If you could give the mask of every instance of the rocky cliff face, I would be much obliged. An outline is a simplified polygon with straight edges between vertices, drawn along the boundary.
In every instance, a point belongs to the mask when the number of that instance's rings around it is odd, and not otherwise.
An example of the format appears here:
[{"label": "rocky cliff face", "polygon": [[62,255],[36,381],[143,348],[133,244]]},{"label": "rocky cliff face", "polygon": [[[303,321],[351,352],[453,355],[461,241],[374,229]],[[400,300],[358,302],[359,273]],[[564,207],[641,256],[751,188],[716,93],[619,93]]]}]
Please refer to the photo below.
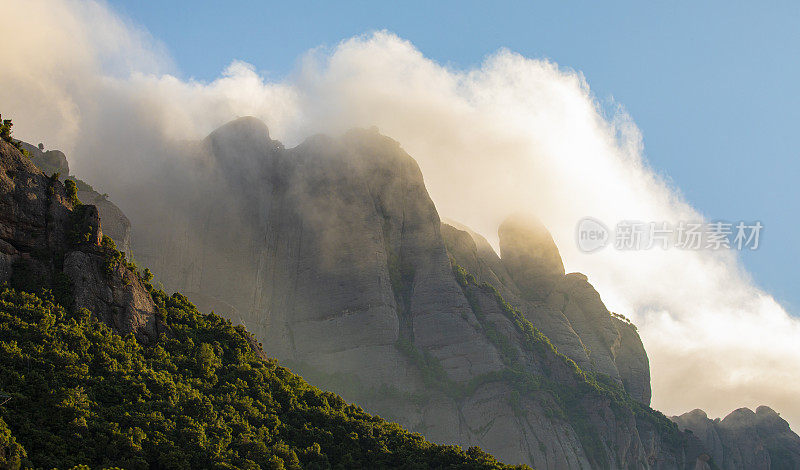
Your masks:
[{"label": "rocky cliff face", "polygon": [[597,292],[581,273],[565,274],[561,257],[548,231],[535,219],[517,216],[507,219],[498,230],[502,258],[498,256],[483,237],[462,226],[445,224],[442,232],[449,252],[457,264],[467,267],[482,282],[486,282],[496,287],[505,300],[509,302],[550,339],[559,351],[574,361],[584,370],[609,376],[639,402],[649,406],[651,395],[648,359],[635,327],[621,316],[608,311]]},{"label": "rocky cliff face", "polygon": [[99,214],[96,206],[80,204],[76,198],[78,188],[72,187],[72,193],[56,178],[46,176],[26,157],[6,142],[0,142],[0,283],[7,282],[13,287],[25,290],[33,286],[48,286],[61,303],[78,308],[86,308],[122,333],[132,333],[143,343],[158,337],[158,328],[153,301],[136,274],[118,259],[113,258],[113,251],[102,243],[102,234]]},{"label": "rocky cliff face", "polygon": [[78,185],[78,198],[82,203],[96,206],[103,222],[103,233],[113,239],[118,249],[123,252],[132,257],[131,230],[131,223],[119,207],[118,207],[108,199],[107,195],[102,195],[90,187],[83,187]]},{"label": "rocky cliff face", "polygon": [[746,407],[736,410],[723,419],[710,420],[702,410],[695,410],[672,418],[682,430],[687,430],[700,439],[719,468],[725,470],[764,469],[800,469],[800,437],[790,430],[788,423],[769,407],[761,406],[754,412]]},{"label": "rocky cliff face", "polygon": [[372,130],[354,130],[339,138],[317,136],[290,150],[270,138],[264,124],[245,117],[220,128],[194,148],[193,166],[169,174],[170,187],[193,188],[179,193],[155,185],[146,191],[160,195],[148,219],[133,220],[136,257],[155,270],[168,287],[186,292],[200,307],[238,319],[259,337],[267,351],[318,385],[338,392],[371,410],[419,431],[435,442],[478,445],[507,461],[532,464],[539,468],[694,468],[703,451],[698,441],[646,406],[650,396],[647,358],[633,326],[611,315],[583,275],[565,274],[557,251],[545,229],[512,219],[502,228],[503,257],[497,257],[485,241],[441,222],[415,162],[392,140]]},{"label": "rocky cliff face", "polygon": [[71,175],[68,160],[65,154],[58,150],[52,150],[44,151],[26,142],[20,142],[22,147],[29,152],[31,162],[47,176],[58,173],[60,181],[69,178],[76,182],[78,190],[78,198],[85,204],[96,206],[103,221],[103,232],[113,239],[120,250],[131,255],[131,242],[130,238],[131,230],[130,222],[123,212],[114,204],[108,200],[107,195],[102,195],[93,189],[90,185]]}]

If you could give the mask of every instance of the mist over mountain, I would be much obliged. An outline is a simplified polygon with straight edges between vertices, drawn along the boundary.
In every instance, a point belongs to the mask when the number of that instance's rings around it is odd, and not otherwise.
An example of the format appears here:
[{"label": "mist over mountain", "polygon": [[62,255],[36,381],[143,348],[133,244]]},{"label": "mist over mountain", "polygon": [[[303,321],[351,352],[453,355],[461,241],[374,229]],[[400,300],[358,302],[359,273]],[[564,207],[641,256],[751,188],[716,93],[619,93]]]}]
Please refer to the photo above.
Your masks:
[{"label": "mist over mountain", "polygon": [[[292,147],[316,132],[339,135],[352,127],[376,127],[399,142],[418,161],[438,213],[471,227],[499,251],[497,228],[510,213],[534,214],[551,232],[567,270],[586,273],[611,311],[623,312],[637,324],[653,370],[653,404],[673,415],[698,406],[719,417],[739,407],[771,403],[792,423],[800,422],[797,394],[800,326],[770,295],[756,286],[732,253],[678,250],[625,252],[611,249],[588,255],[580,252],[574,244],[575,224],[587,215],[612,225],[621,220],[680,222],[705,219],[670,185],[648,168],[639,131],[620,106],[600,104],[579,71],[568,70],[550,61],[529,59],[509,51],[499,51],[471,70],[456,70],[428,59],[410,43],[386,31],[348,39],[328,49],[318,49],[299,59],[296,71],[277,81],[237,60],[210,83],[182,78],[159,41],[119,16],[104,3],[34,0],[3,3],[0,24],[7,35],[26,39],[0,51],[5,66],[0,71],[0,102],[16,119],[19,138],[70,154],[72,170],[112,199],[133,222],[146,207],[134,199],[143,184],[161,179],[164,162],[198,154],[183,150],[182,140],[199,141],[219,126],[239,116],[255,115],[269,126],[272,136]],[[187,188],[175,184],[173,191],[179,194],[196,190],[186,178]]]},{"label": "mist over mountain", "polygon": [[[352,130],[337,138],[317,135],[289,150],[271,138],[267,127],[255,118],[241,118],[217,129],[201,142],[184,142],[181,156],[162,167],[162,178],[148,182],[137,198],[144,208],[133,221],[133,252],[138,261],[154,268],[159,282],[184,292],[204,311],[213,310],[254,331],[266,352],[319,386],[336,392],[441,444],[477,445],[510,463],[526,463],[541,468],[753,468],[782,468],[800,460],[800,440],[770,408],[737,411],[717,426],[698,411],[674,418],[681,429],[650,407],[649,361],[635,327],[625,316],[610,313],[584,274],[566,273],[555,241],[538,220],[519,214],[499,226],[500,257],[483,237],[456,222],[441,222],[414,160],[397,143],[373,129]],[[113,224],[118,212],[100,216]],[[194,188],[193,192],[175,192],[174,187]]]},{"label": "mist over mountain", "polygon": [[333,393],[320,391],[267,357],[249,332],[216,315],[200,313],[184,295],[169,295],[151,285],[152,273],[135,265],[102,230],[98,207],[80,202],[75,180],[60,181],[58,173],[47,176],[31,162],[49,166],[44,154],[22,155],[25,148],[9,136],[10,121],[3,121],[0,130],[0,388],[0,468],[109,468],[146,469],[240,468],[244,469],[421,468],[513,469],[480,450],[437,445],[344,401]]},{"label": "mist over mountain", "polygon": [[[640,132],[619,103],[598,101],[581,72],[502,49],[487,56],[482,64],[463,70],[431,60],[412,44],[388,31],[373,32],[308,52],[289,75],[278,78],[236,59],[211,82],[183,77],[160,42],[100,1],[35,0],[0,4],[0,27],[8,37],[24,38],[0,50],[0,101],[16,122],[16,136],[46,148],[26,147],[47,174],[71,175],[83,203],[96,206],[117,246],[151,268],[166,288],[182,290],[205,311],[215,310],[266,339],[265,348],[305,377],[423,433],[437,442],[480,443],[510,461],[595,466],[655,461],[691,465],[704,455],[725,469],[793,462],[793,426],[800,424],[799,323],[745,272],[733,251],[660,250],[581,252],[574,241],[576,222],[589,215],[610,225],[622,220],[681,222],[714,218],[691,206],[677,189],[648,166]],[[678,434],[655,413],[648,406],[676,416]],[[546,338],[557,351],[531,351]],[[123,305],[113,296],[104,298],[105,305]]]}]

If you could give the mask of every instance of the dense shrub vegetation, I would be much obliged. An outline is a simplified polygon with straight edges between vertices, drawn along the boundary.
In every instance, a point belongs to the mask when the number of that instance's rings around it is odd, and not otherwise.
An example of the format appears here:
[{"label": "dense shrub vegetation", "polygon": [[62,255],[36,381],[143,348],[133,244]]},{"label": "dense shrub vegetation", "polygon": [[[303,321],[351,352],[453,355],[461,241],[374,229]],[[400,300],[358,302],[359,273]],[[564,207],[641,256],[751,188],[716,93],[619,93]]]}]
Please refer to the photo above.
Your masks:
[{"label": "dense shrub vegetation", "polygon": [[84,463],[93,467],[166,468],[506,468],[476,447],[465,452],[458,447],[436,445],[343,401],[339,396],[316,389],[276,363],[260,359],[251,348],[246,331],[217,316],[200,314],[182,294],[169,296],[158,290],[151,291],[169,333],[151,346],[142,346],[131,336],[121,337],[85,310],[75,311],[59,306],[46,290],[37,295],[6,288],[0,295],[0,390],[9,400],[0,407],[0,467],[67,468]]}]

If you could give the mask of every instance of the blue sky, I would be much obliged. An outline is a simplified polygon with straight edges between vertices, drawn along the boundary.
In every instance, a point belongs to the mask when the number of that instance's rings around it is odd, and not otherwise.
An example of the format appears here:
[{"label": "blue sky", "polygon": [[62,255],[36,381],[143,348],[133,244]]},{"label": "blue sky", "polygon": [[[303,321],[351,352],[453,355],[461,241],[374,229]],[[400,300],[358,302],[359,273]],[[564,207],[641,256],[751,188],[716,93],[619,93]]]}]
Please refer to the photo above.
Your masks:
[{"label": "blue sky", "polygon": [[235,58],[248,62],[270,78],[279,79],[291,71],[299,55],[316,46],[333,46],[340,40],[383,28],[409,40],[428,57],[458,69],[478,65],[486,55],[504,47],[533,58],[547,58],[583,73],[596,96],[603,102],[612,98],[625,107],[643,133],[646,154],[651,166],[677,186],[692,204],[710,219],[761,221],[765,226],[759,251],[743,253],[743,261],[759,285],[774,295],[796,316],[800,311],[800,294],[796,280],[800,247],[795,240],[800,224],[800,148],[798,142],[800,115],[800,3],[770,2],[768,7],[755,2],[639,3],[563,2],[299,2],[150,2],[114,0],[109,5],[164,43],[181,77],[212,80]]}]

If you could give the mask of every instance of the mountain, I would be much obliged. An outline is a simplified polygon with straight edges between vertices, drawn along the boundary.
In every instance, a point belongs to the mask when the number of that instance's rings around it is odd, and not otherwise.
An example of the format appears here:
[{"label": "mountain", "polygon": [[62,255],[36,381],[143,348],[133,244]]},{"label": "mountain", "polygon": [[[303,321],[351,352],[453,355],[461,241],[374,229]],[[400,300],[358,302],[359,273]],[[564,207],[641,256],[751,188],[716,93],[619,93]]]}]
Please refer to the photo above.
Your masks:
[{"label": "mountain", "polygon": [[[565,272],[558,249],[543,224],[525,215],[510,216],[499,228],[500,256],[482,236],[455,222],[440,220],[415,161],[394,141],[374,130],[355,129],[340,137],[314,136],[291,150],[271,138],[265,125],[254,118],[241,118],[218,129],[202,141],[174,150],[189,158],[168,159],[125,207],[134,207],[131,241],[138,258],[153,268],[162,283],[187,294],[204,312],[213,310],[255,333],[267,353],[315,384],[423,434],[433,442],[483,447],[506,462],[528,463],[540,468],[798,468],[800,439],[777,414],[766,408],[737,410],[723,420],[709,421],[700,410],[670,420],[650,408],[650,374],[647,356],[635,326],[623,316],[609,311],[585,275]],[[100,206],[101,219],[119,220],[119,213]]]},{"label": "mountain", "polygon": [[746,408],[735,410],[723,419],[710,420],[702,410],[695,410],[672,418],[682,430],[687,430],[700,439],[720,468],[734,470],[757,469],[800,469],[800,441],[795,433],[790,430],[788,423],[773,410],[766,406],[759,406],[755,412]]},{"label": "mountain", "polygon": [[322,392],[267,357],[257,342],[245,329],[213,314],[203,315],[181,294],[168,295],[152,286],[150,270],[139,271],[102,232],[97,207],[80,203],[76,183],[46,176],[11,143],[0,140],[0,315],[0,468],[51,468],[84,465],[100,468],[270,468],[274,469],[377,468],[454,468],[484,469],[509,468],[477,448],[439,446],[344,401],[334,393]]},{"label": "mountain", "polygon": [[[548,468],[694,468],[703,448],[663,415],[649,408],[649,366],[634,326],[608,311],[584,275],[565,274],[557,249],[544,229],[523,220],[510,220],[501,231],[502,259],[484,241],[441,222],[416,162],[394,141],[373,130],[353,130],[338,138],[314,136],[291,150],[271,138],[265,125],[252,118],[242,118],[219,128],[192,149],[196,166],[182,168],[166,179],[174,186],[194,188],[158,198],[163,212],[150,211],[151,219],[134,220],[134,249],[167,286],[184,291],[203,308],[212,309],[247,326],[266,345],[264,350],[319,386],[330,389],[439,443],[481,446],[504,460]],[[146,190],[151,194],[167,194],[155,184]]]}]

